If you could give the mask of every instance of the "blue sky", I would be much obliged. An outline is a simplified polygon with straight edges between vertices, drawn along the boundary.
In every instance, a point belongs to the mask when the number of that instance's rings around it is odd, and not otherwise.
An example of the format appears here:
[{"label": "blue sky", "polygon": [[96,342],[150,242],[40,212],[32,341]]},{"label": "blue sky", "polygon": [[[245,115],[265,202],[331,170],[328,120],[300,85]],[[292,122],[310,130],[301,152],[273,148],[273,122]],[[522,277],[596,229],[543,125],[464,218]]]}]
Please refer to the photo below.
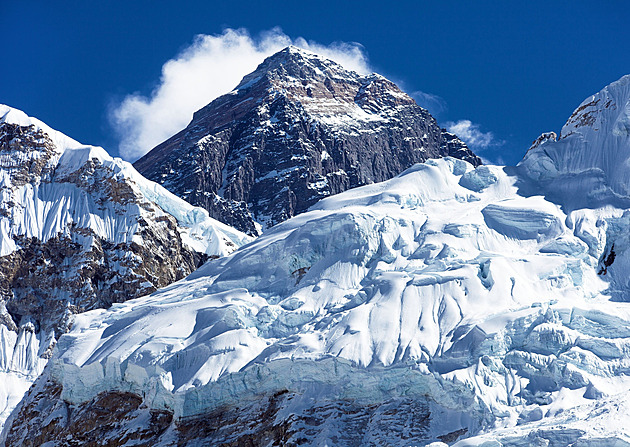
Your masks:
[{"label": "blue sky", "polygon": [[[189,51],[196,35],[225,36],[225,29],[245,29],[254,46],[261,45],[270,29],[289,39],[302,38],[328,48],[335,42],[359,43],[371,69],[399,83],[402,88],[430,106],[441,124],[458,123],[460,130],[478,138],[476,150],[488,161],[516,164],[539,133],[550,130],[558,131],[579,102],[630,71],[630,9],[621,1],[539,1],[519,2],[497,1],[303,2],[114,1],[12,2],[4,0],[0,14],[0,37],[3,45],[0,75],[0,102],[19,108],[82,142],[104,146],[112,155],[119,155],[121,129],[112,124],[111,114],[130,93],[151,99],[152,93],[163,84],[163,64]],[[226,79],[227,84],[236,85],[240,79]],[[131,152],[121,152],[127,158],[133,158]],[[223,70],[225,77],[234,73]]]}]

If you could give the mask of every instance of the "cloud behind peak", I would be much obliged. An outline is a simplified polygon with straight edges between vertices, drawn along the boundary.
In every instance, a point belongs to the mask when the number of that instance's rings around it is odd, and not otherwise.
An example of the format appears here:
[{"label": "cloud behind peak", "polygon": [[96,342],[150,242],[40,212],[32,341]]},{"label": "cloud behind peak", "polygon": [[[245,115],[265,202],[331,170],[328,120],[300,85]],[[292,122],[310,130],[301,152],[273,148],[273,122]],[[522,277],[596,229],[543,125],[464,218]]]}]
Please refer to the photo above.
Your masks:
[{"label": "cloud behind peak", "polygon": [[146,153],[155,146],[184,128],[191,120],[193,113],[219,96],[232,90],[245,75],[253,71],[265,58],[290,45],[306,49],[335,61],[347,68],[365,74],[371,72],[364,49],[360,44],[341,42],[324,45],[300,37],[293,39],[276,27],[253,37],[247,30],[227,28],[222,34],[196,36],[193,43],[163,65],[160,79],[157,86],[149,95],[129,94],[110,108],[109,120],[119,139],[119,153],[122,158],[133,161]]}]

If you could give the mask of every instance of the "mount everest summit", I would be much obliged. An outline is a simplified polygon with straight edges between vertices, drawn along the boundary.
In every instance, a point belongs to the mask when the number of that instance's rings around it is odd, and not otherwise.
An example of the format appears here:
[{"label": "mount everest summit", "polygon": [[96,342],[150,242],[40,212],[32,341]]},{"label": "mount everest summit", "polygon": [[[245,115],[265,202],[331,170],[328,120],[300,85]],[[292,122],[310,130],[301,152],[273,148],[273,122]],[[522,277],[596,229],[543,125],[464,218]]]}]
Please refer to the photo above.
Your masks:
[{"label": "mount everest summit", "polygon": [[454,135],[440,128],[433,117],[393,83],[378,74],[362,76],[315,54],[291,46],[267,58],[254,72],[245,77],[233,91],[218,98],[196,113],[188,127],[155,148],[134,164],[139,172],[193,204],[207,209],[212,217],[252,235],[304,211],[320,199],[358,186],[390,179],[415,163],[443,156],[454,156],[478,165],[482,162]]},{"label": "mount everest summit", "polygon": [[[306,205],[308,210],[289,206],[300,185],[332,178],[309,160],[322,160],[324,151],[303,151],[307,175],[285,176],[289,163],[274,172],[254,167],[266,154],[261,148],[232,155],[244,164],[225,162],[218,175],[215,168],[193,172],[184,157],[192,145],[212,134],[198,112],[188,130],[148,154],[170,168],[159,174],[165,187],[207,173],[217,184],[206,190],[193,179],[186,188],[191,197],[208,197],[207,208],[219,205],[253,228],[267,227],[260,237],[221,258],[211,259],[187,277],[145,296],[73,316],[71,331],[58,339],[45,370],[9,418],[2,435],[6,445],[297,445],[618,446],[629,445],[630,306],[628,300],[629,195],[626,178],[630,149],[630,79],[628,75],[583,101],[559,134],[543,134],[516,167],[484,166],[461,144],[455,158],[427,159],[380,183],[366,161],[356,163],[360,186]],[[369,135],[380,142],[389,125],[366,128],[357,102],[307,100],[308,92],[294,103],[310,113],[310,129],[334,120],[330,136],[360,138],[340,145],[349,160],[360,160]],[[201,111],[230,105],[213,119],[230,119],[223,131],[236,133],[228,94]],[[253,200],[255,185],[276,176],[281,180],[267,186],[279,201]],[[262,64],[278,58],[321,60],[289,48]],[[232,94],[248,102],[247,88],[258,81],[254,75]],[[372,91],[375,103],[391,97],[393,87]],[[220,145],[198,150],[205,157],[218,147],[231,154],[227,136]],[[276,94],[283,105],[296,93],[287,88]],[[199,210],[181,202],[167,210],[179,224],[177,207]],[[166,192],[148,197],[156,204],[164,204]],[[280,162],[297,156],[297,152],[281,152]],[[325,148],[335,163],[330,169],[347,169]],[[137,176],[135,183],[163,189]],[[392,152],[376,153],[393,164]],[[279,134],[272,128],[272,151]],[[388,149],[401,147],[392,136]],[[455,139],[439,130],[443,142]],[[236,246],[248,240],[242,235],[233,242]]]}]

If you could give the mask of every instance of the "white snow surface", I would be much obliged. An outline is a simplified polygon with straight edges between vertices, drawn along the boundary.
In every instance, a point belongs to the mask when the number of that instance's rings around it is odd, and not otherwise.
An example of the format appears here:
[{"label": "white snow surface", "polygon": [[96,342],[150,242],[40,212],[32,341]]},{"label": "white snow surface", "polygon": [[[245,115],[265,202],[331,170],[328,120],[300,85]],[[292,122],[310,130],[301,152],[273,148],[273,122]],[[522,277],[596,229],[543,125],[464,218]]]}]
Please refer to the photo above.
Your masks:
[{"label": "white snow surface", "polygon": [[224,258],[209,262],[187,278],[149,296],[76,316],[73,331],[60,339],[50,366],[51,375],[64,385],[63,398],[71,402],[84,402],[105,390],[126,390],[142,394],[149,406],[172,409],[177,416],[194,415],[251,398],[264,391],[313,389],[314,384],[338,397],[372,403],[399,396],[427,398],[448,414],[449,430],[468,429],[458,446],[590,445],[595,446],[630,445],[628,426],[630,391],[630,282],[628,180],[629,136],[630,78],[626,76],[583,103],[563,129],[560,140],[548,139],[530,150],[517,169],[492,166],[473,167],[462,160],[447,158],[416,165],[392,180],[362,187],[322,200],[309,211],[270,229],[255,241]]},{"label": "white snow surface", "polygon": [[[5,105],[0,105],[0,123],[5,122],[22,126],[33,126],[44,131],[55,144],[57,155],[49,162],[55,170],[51,183],[14,187],[5,171],[0,172],[0,187],[10,190],[17,209],[10,217],[0,216],[0,255],[4,256],[14,251],[16,247],[12,237],[16,235],[38,238],[44,242],[50,238],[65,231],[68,224],[74,222],[91,229],[99,236],[110,242],[130,242],[135,233],[137,217],[148,214],[141,205],[146,202],[158,205],[162,212],[170,214],[179,222],[184,242],[197,251],[212,255],[223,256],[253,239],[222,223],[210,218],[206,210],[190,205],[161,186],[142,177],[130,163],[110,156],[103,148],[83,145],[18,110]],[[131,185],[140,203],[130,203],[125,216],[112,204],[98,204],[84,191],[67,181],[68,177],[83,167],[89,161],[99,163],[112,172],[112,177],[116,180],[123,178]]]},{"label": "white snow surface", "polygon": [[[199,252],[222,257],[253,238],[209,217],[207,211],[191,205],[167,191],[163,187],[144,178],[128,163],[118,158],[111,158],[103,148],[83,145],[16,109],[0,104],[0,123],[16,124],[24,127],[33,126],[48,135],[54,144],[54,154],[48,162],[53,173],[51,177],[20,185],[13,184],[10,170],[40,156],[37,151],[7,152],[0,155],[0,206],[9,212],[0,215],[0,256],[9,255],[19,248],[14,236],[34,237],[44,242],[60,234],[67,234],[72,224],[91,229],[97,236],[114,243],[141,241],[141,237],[137,234],[139,217],[143,217],[149,222],[169,214],[176,218],[183,242]],[[50,345],[52,335],[38,333],[26,323],[15,333],[0,324],[0,427],[26,391],[42,371],[47,361],[40,357]],[[136,200],[123,204],[103,201],[67,179],[88,162],[95,162],[110,170],[113,180],[123,180],[132,188]]]},{"label": "white snow surface", "polygon": [[52,335],[46,337],[42,334],[36,334],[32,324],[24,324],[18,333],[8,330],[6,326],[0,324],[0,426],[4,422],[29,388],[41,373],[47,363],[46,359],[40,357],[50,344]]},{"label": "white snow surface", "polygon": [[607,202],[623,208],[629,208],[630,186],[630,124],[630,75],[626,75],[585,100],[575,111],[563,127],[558,140],[548,139],[530,150],[519,165],[529,177],[537,181],[536,185],[550,190],[555,189],[554,198],[565,205],[574,208],[587,206],[596,207]]},{"label": "white snow surface", "polygon": [[[393,180],[353,190],[325,200],[309,212],[277,226],[252,243],[226,258],[208,263],[191,276],[148,297],[77,316],[73,331],[60,340],[52,372],[64,385],[64,399],[75,402],[86,401],[102,390],[119,389],[140,392],[153,406],[171,408],[180,416],[197,414],[266,390],[300,388],[313,381],[335,389],[339,396],[375,402],[394,396],[428,396],[464,420],[463,413],[475,415],[466,427],[472,432],[517,424],[538,398],[550,400],[556,413],[583,403],[585,399],[556,401],[561,390],[592,389],[591,395],[626,392],[630,382],[618,379],[630,365],[630,305],[608,301],[606,280],[595,273],[606,233],[595,224],[613,213],[609,210],[581,210],[579,215],[565,215],[559,206],[538,197],[519,197],[515,179],[498,167],[487,167],[497,179],[477,193],[460,185],[461,179],[473,167],[457,159],[442,159],[415,166]],[[593,234],[599,244],[592,247],[582,240]]]}]

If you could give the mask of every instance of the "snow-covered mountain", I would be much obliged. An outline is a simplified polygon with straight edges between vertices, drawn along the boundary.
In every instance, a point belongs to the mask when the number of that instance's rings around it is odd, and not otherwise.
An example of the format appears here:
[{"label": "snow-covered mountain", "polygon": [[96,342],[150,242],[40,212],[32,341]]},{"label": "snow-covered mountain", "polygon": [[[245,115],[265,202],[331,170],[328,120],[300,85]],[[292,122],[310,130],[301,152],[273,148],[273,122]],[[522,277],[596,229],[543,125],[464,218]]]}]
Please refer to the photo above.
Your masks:
[{"label": "snow-covered mountain", "polygon": [[630,157],[628,150],[630,135],[630,104],[627,99],[630,95],[630,76],[624,76],[598,93],[586,99],[573,113],[563,128],[558,139],[553,133],[543,134],[528,152],[520,166],[526,169],[527,176],[535,180],[534,186],[565,206],[571,208],[596,207],[608,204],[621,208],[630,208],[630,172],[627,168]]},{"label": "snow-covered mountain", "polygon": [[14,415],[4,434],[8,446],[83,443],[96,439],[116,445],[407,445],[508,446],[545,445],[613,446],[630,445],[628,416],[630,393],[629,212],[624,167],[629,159],[630,77],[624,77],[585,101],[570,118],[558,138],[548,133],[536,141],[518,167],[478,166],[450,157],[417,164],[394,179],[348,191],[320,201],[309,211],[273,227],[254,242],[223,258],[211,261],[183,280],[142,298],[76,316],[72,331],[59,340],[49,366]]},{"label": "snow-covered mountain", "polygon": [[158,185],[143,178],[130,164],[111,157],[101,148],[83,145],[15,109],[0,104],[0,425],[43,369],[59,336],[69,329],[74,314],[145,295],[188,275],[210,257],[224,256],[252,238],[208,217],[207,211],[188,204]]},{"label": "snow-covered mountain", "polygon": [[363,76],[345,69],[336,63],[295,47],[288,47],[265,60],[255,71],[244,78],[234,91],[218,98],[196,113],[188,127],[155,148],[135,163],[135,167],[144,175],[193,204],[204,207],[215,218],[251,234],[257,234],[260,227],[269,227],[306,210],[321,198],[358,186],[390,179],[415,163],[450,155],[478,165],[482,162],[454,135],[440,128],[433,117],[393,83],[378,74]]}]

